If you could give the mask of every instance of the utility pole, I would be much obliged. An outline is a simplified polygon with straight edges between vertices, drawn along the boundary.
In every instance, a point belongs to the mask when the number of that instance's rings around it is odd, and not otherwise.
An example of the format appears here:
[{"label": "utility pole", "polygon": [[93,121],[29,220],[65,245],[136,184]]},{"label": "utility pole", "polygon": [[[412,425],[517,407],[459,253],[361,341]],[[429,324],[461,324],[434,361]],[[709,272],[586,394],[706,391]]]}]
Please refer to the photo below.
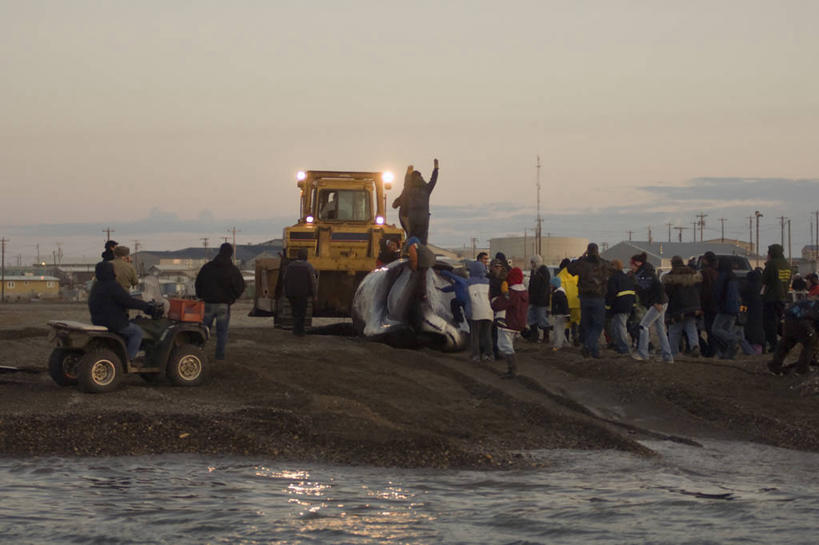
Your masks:
[{"label": "utility pole", "polygon": [[628,241],[632,242],[632,233],[634,233],[630,230],[627,230],[626,232],[628,237]]},{"label": "utility pole", "polygon": [[760,264],[759,261],[759,224],[759,218],[764,216],[758,211],[755,211],[756,223],[756,245],[757,251],[756,264],[758,268]]},{"label": "utility pole", "polygon": [[672,240],[672,234],[671,232],[673,223],[666,223],[666,225],[668,228],[668,242],[671,242]]},{"label": "utility pole", "polygon": [[0,237],[0,253],[2,257],[0,261],[0,303],[5,303],[5,255],[6,243],[10,241],[4,237]]},{"label": "utility pole", "polygon": [[651,244],[652,242],[652,235],[651,226],[648,226],[648,243]]},{"label": "utility pole", "polygon": [[56,254],[57,258],[57,263],[56,261],[55,266],[58,264],[62,265],[62,260],[63,254],[62,247],[61,249],[62,244],[61,242],[57,242],[56,244],[57,248]]},{"label": "utility pole", "polygon": [[140,244],[139,240],[133,240],[134,249],[133,258],[133,266],[134,268],[137,272],[139,275],[138,259],[137,254],[140,248]]},{"label": "utility pole", "polygon": [[784,232],[785,222],[787,218],[781,215],[778,219],[780,220],[780,227],[781,241],[781,245],[784,249],[785,244],[784,241],[785,237],[784,236]]},{"label": "utility pole", "polygon": [[106,227],[108,228],[101,230],[106,233],[106,238],[105,242],[108,242],[110,239],[111,241],[111,233],[115,232],[115,230],[114,230],[109,227]]},{"label": "utility pole", "polygon": [[718,218],[721,223],[721,242],[724,243],[725,241],[725,224],[726,218]]},{"label": "utility pole", "polygon": [[[236,256],[237,252],[236,241],[236,233],[242,231],[238,230],[235,226],[230,229],[228,229],[228,233],[232,233],[233,251],[233,259],[234,265],[236,262]],[[224,241],[227,242],[227,240]]]},{"label": "utility pole", "polygon": [[208,237],[203,237],[199,239],[203,242],[203,246],[205,258],[209,257],[208,254]]},{"label": "utility pole", "polygon": [[542,221],[540,205],[541,182],[540,181],[541,164],[539,155],[537,155],[537,161],[536,165],[537,171],[537,223],[536,242],[535,246],[537,251],[537,255],[542,255],[541,241],[542,233]]},{"label": "utility pole", "polygon": [[36,245],[37,261],[37,263],[38,267],[41,263],[40,252],[40,246],[38,242]]},{"label": "utility pole", "polygon": [[791,222],[790,218],[787,219],[788,229],[788,257],[791,268],[793,267],[792,253],[791,238]]},{"label": "utility pole", "polygon": [[753,230],[753,216],[748,216],[749,222],[749,238],[750,254],[753,255],[754,253]]},{"label": "utility pole", "polygon": [[476,259],[476,255],[477,245],[478,239],[475,237],[471,237],[472,253],[472,259]]},{"label": "utility pole", "polygon": [[703,234],[703,229],[706,221],[703,219],[709,215],[701,213],[697,215],[696,215],[698,219],[698,223],[700,230],[700,241],[702,242],[704,241]]},{"label": "utility pole", "polygon": [[698,225],[698,223],[699,222],[695,221],[691,223],[692,227],[692,230],[693,242],[697,243],[696,242],[696,233]]},{"label": "utility pole", "polygon": [[681,242],[682,242],[682,232],[688,228],[686,227],[674,227],[674,229],[678,231],[678,241]]}]

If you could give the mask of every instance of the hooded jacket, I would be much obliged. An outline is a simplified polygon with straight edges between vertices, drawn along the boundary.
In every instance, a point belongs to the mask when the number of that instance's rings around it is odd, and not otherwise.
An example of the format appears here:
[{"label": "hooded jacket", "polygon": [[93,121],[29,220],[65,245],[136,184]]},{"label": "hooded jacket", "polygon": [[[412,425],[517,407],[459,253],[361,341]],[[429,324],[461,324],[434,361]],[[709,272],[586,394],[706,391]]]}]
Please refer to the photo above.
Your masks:
[{"label": "hooded jacket", "polygon": [[769,258],[765,265],[762,281],[764,290],[763,299],[764,302],[771,302],[784,301],[790,284],[791,276],[791,270],[785,257],[783,247],[779,244],[773,244],[768,247]]},{"label": "hooded jacket", "polygon": [[606,308],[612,314],[617,314],[630,313],[636,300],[636,294],[634,282],[626,273],[621,270],[616,270],[611,276],[608,281],[606,293]]},{"label": "hooded jacket", "polygon": [[317,277],[314,267],[305,259],[296,259],[288,264],[282,279],[284,295],[288,297],[315,297],[317,294]]},{"label": "hooded jacket", "polygon": [[470,303],[467,315],[470,320],[492,320],[494,316],[489,297],[489,283],[486,268],[482,262],[478,261],[472,261],[467,264],[470,276],[467,282],[467,288]]},{"label": "hooded jacket", "polygon": [[701,310],[700,294],[699,285],[702,281],[702,274],[683,264],[675,266],[661,279],[669,302],[666,315],[676,320],[691,316]]},{"label": "hooded jacket", "polygon": [[195,290],[197,297],[208,303],[217,304],[233,304],[238,297],[243,293],[245,286],[241,273],[237,267],[232,263],[231,256],[220,253],[212,260],[207,263],[200,269],[195,282]]},{"label": "hooded jacket", "polygon": [[658,279],[654,267],[650,263],[646,262],[633,274],[637,296],[641,305],[646,308],[652,305],[659,304],[666,304],[668,300],[662,285]]},{"label": "hooded jacket", "polygon": [[578,277],[570,273],[567,269],[567,267],[563,267],[558,273],[558,277],[561,281],[561,285],[565,292],[569,308],[579,311],[580,307],[578,292]]},{"label": "hooded jacket", "polygon": [[151,307],[148,303],[131,297],[115,279],[114,270],[110,261],[102,261],[97,264],[95,270],[96,281],[91,288],[88,303],[92,324],[106,327],[110,330],[115,332],[123,329],[129,325],[127,309],[137,309],[148,313]]},{"label": "hooded jacket", "polygon": [[416,171],[406,174],[403,191],[393,202],[392,207],[396,208],[400,207],[402,211],[413,212],[429,212],[429,197],[437,182],[438,173],[438,169],[434,168],[429,183],[425,182],[420,172]]},{"label": "hooded jacket", "polygon": [[550,303],[550,283],[551,275],[547,266],[540,264],[530,275],[528,290],[529,296],[529,304],[538,307],[547,307]]},{"label": "hooded jacket", "polygon": [[[509,292],[507,296],[502,295],[494,298],[492,301],[492,308],[497,311],[505,311],[505,324],[500,324],[499,327],[516,331],[523,331],[527,326],[528,296],[528,292],[522,283],[522,274],[520,281],[514,278],[510,281]],[[510,270],[510,278],[515,271],[520,272],[518,268]],[[516,283],[511,283],[514,279]]]}]

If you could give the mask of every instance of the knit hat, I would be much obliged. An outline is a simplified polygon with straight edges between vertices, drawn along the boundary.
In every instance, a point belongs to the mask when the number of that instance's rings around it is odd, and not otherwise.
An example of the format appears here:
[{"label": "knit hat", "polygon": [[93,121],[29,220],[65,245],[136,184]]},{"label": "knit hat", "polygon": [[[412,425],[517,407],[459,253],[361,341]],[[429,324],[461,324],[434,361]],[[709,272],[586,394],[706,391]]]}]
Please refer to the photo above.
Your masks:
[{"label": "knit hat", "polygon": [[551,286],[555,288],[555,289],[560,288],[562,284],[561,280],[559,276],[555,276],[551,278],[550,282]]},{"label": "knit hat", "polygon": [[523,273],[520,268],[514,266],[509,272],[507,277],[507,281],[509,285],[522,284],[523,280]]}]

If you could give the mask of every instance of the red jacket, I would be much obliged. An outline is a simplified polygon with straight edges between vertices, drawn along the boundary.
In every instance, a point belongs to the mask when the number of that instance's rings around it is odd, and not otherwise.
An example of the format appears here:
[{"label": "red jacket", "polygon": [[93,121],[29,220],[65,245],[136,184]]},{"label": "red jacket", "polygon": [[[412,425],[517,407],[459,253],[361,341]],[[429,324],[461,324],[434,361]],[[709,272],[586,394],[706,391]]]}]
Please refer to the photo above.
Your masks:
[{"label": "red jacket", "polygon": [[527,326],[527,318],[529,295],[522,283],[510,286],[508,297],[502,295],[494,298],[492,301],[492,308],[498,311],[505,310],[506,314],[505,321],[507,325],[501,327],[517,331],[523,331]]}]

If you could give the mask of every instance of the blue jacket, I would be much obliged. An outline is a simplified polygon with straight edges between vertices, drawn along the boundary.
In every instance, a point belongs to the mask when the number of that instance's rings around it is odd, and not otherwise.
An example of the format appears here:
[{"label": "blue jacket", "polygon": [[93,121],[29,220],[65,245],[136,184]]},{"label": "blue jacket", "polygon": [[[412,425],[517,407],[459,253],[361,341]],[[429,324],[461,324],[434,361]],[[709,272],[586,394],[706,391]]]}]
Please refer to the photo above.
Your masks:
[{"label": "blue jacket", "polygon": [[737,279],[733,273],[729,271],[720,271],[714,286],[714,299],[720,314],[738,315],[740,308],[740,298]]},{"label": "blue jacket", "polygon": [[470,306],[470,299],[467,287],[467,279],[457,275],[447,270],[440,270],[439,274],[450,280],[452,284],[441,289],[442,292],[454,292],[455,298],[466,310],[468,315]]},{"label": "blue jacket", "polygon": [[486,267],[481,261],[470,261],[468,264],[469,277],[468,282],[469,285],[480,284],[489,284],[489,281]]}]

